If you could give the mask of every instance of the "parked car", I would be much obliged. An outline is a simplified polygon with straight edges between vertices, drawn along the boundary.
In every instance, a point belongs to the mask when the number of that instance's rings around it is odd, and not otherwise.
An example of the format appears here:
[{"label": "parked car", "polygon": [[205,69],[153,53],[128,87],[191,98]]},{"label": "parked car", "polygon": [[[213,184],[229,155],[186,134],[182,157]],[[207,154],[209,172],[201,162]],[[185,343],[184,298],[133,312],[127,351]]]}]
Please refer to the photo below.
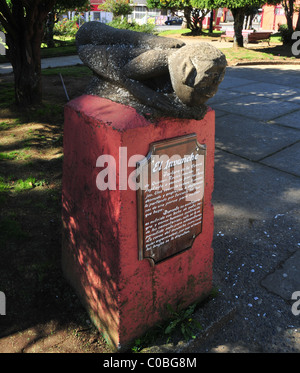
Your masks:
[{"label": "parked car", "polygon": [[165,22],[166,25],[181,25],[183,21],[182,20],[181,18],[177,17],[173,17],[171,18],[166,21]]}]

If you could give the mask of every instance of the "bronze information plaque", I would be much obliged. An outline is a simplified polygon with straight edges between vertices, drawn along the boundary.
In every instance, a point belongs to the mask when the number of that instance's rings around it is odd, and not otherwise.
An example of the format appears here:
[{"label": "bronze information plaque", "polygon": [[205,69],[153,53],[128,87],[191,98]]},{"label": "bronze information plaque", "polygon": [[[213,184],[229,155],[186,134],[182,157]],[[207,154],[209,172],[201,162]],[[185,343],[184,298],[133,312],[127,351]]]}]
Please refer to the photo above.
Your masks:
[{"label": "bronze information plaque", "polygon": [[137,182],[138,232],[139,260],[148,259],[153,265],[191,247],[196,236],[202,232],[203,197],[204,195],[205,163],[206,150],[205,145],[200,145],[197,141],[196,134],[190,134],[180,137],[166,140],[150,144],[150,151],[143,160],[137,163]]}]

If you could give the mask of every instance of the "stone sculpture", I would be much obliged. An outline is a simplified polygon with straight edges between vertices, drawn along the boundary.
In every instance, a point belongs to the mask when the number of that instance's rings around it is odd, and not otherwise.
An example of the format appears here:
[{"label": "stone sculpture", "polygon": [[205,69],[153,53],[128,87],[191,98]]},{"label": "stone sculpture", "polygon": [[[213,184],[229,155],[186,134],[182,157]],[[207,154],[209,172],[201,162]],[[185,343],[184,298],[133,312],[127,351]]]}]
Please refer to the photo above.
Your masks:
[{"label": "stone sculpture", "polygon": [[92,80],[86,91],[87,94],[94,94],[124,104],[134,107],[140,114],[146,115],[173,116],[173,117],[202,119],[206,112],[205,102],[215,94],[224,76],[227,63],[223,53],[208,43],[203,43],[188,45],[175,39],[161,37],[128,30],[120,30],[98,22],[87,22],[77,31],[76,40],[79,57],[94,73]]}]

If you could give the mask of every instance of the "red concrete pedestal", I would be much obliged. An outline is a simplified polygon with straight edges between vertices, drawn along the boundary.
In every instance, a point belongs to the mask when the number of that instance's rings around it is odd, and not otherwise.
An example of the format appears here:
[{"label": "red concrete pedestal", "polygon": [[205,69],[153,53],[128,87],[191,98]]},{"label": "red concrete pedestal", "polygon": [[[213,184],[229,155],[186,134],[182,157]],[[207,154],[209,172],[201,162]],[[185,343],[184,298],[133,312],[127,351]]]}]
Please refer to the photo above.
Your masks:
[{"label": "red concrete pedestal", "polygon": [[[213,251],[211,246],[213,233],[213,207],[211,203],[214,179],[214,111],[209,110],[203,120],[164,118],[152,123],[141,116],[132,108],[94,96],[84,95],[68,103],[65,108],[63,185],[62,196],[63,239],[62,262],[64,274],[75,289],[94,323],[112,346],[121,350],[152,326],[167,316],[166,304],[185,307],[206,297],[212,288],[212,275]],[[138,260],[137,216],[136,191],[119,186],[120,163],[120,147],[127,148],[127,160],[134,154],[147,155],[150,143],[196,132],[198,143],[206,145],[205,186],[202,233],[197,236],[191,248],[154,266],[150,266],[148,260]],[[97,176],[102,169],[96,166],[97,158],[102,155],[111,155],[116,161],[116,189],[100,191],[96,184]],[[135,167],[128,167],[127,172],[129,176]]]}]

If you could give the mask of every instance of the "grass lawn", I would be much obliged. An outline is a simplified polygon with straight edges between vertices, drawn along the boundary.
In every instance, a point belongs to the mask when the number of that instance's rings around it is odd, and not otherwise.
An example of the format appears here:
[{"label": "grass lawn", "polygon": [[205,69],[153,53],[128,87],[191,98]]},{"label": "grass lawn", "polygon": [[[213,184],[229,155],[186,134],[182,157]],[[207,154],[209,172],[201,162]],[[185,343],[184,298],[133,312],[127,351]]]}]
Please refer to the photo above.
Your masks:
[{"label": "grass lawn", "polygon": [[51,48],[47,48],[46,44],[42,43],[41,48],[41,57],[44,58],[49,58],[59,56],[64,56],[77,54],[77,52],[75,42],[75,37],[66,37],[62,38],[58,36],[54,37],[54,41],[55,47]]},{"label": "grass lawn", "polygon": [[281,44],[275,45],[269,45],[271,46],[262,45],[252,46],[245,48],[240,48],[236,49],[232,48],[220,48],[225,55],[227,59],[229,65],[233,65],[237,63],[254,62],[262,62],[271,63],[275,62],[294,63],[298,61],[300,63],[299,59],[292,55],[290,46],[285,46]]},{"label": "grass lawn", "polygon": [[[77,52],[75,44],[75,39],[74,37],[70,38],[63,38],[54,37],[55,47],[51,48],[47,48],[46,44],[42,43],[41,48],[41,58],[49,58],[59,56],[64,56],[77,54]],[[8,61],[7,57],[5,56],[0,55],[0,63],[4,63]]]},{"label": "grass lawn", "polygon": [[291,46],[282,44],[280,40],[280,35],[276,34],[270,38],[270,47],[266,42],[256,43],[250,43],[243,48],[230,48],[222,47],[222,42],[218,41],[222,32],[215,32],[210,35],[206,29],[204,35],[199,36],[193,35],[186,29],[180,29],[178,30],[168,30],[158,34],[161,36],[177,38],[187,43],[190,42],[198,42],[213,41],[216,47],[222,50],[226,57],[229,65],[235,65],[236,63],[255,62],[267,62],[271,63],[277,61],[294,63],[300,60],[294,56],[291,51]]}]

